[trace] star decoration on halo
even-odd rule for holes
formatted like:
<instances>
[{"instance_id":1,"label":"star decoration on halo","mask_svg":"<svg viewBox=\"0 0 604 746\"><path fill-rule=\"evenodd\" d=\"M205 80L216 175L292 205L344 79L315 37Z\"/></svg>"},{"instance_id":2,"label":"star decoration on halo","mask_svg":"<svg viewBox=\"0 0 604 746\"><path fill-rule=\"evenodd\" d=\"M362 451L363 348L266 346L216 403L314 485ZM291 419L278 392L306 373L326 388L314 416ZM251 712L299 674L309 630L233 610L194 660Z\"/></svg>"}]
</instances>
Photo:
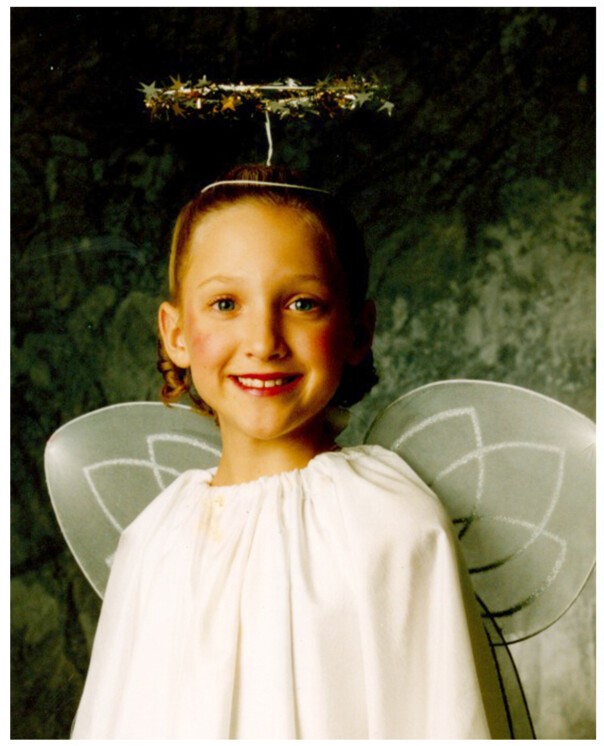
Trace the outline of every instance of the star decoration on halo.
<instances>
[{"instance_id":1,"label":"star decoration on halo","mask_svg":"<svg viewBox=\"0 0 604 746\"><path fill-rule=\"evenodd\" d=\"M155 98L160 93L160 89L156 88L156 82L154 81L149 85L141 83L142 88L138 89L140 91L144 93L146 102Z\"/></svg>"},{"instance_id":2,"label":"star decoration on halo","mask_svg":"<svg viewBox=\"0 0 604 746\"><path fill-rule=\"evenodd\" d=\"M229 110L235 112L237 107L237 98L233 95L229 95L231 96L226 96L222 98L221 105L221 112L227 111Z\"/></svg>"},{"instance_id":3,"label":"star decoration on halo","mask_svg":"<svg viewBox=\"0 0 604 746\"><path fill-rule=\"evenodd\" d=\"M279 115L280 118L284 118L288 116L290 112L289 108L284 104L278 101L270 101L267 105L267 112L272 113Z\"/></svg>"},{"instance_id":4,"label":"star decoration on halo","mask_svg":"<svg viewBox=\"0 0 604 746\"><path fill-rule=\"evenodd\" d=\"M190 85L189 81L183 82L178 74L176 78L172 77L171 78L173 88L175 91L179 91L185 88Z\"/></svg>"},{"instance_id":5,"label":"star decoration on halo","mask_svg":"<svg viewBox=\"0 0 604 746\"><path fill-rule=\"evenodd\" d=\"M355 96L356 101L360 108L366 102L371 100L373 96L374 95L370 92L361 92Z\"/></svg>"},{"instance_id":6,"label":"star decoration on halo","mask_svg":"<svg viewBox=\"0 0 604 746\"><path fill-rule=\"evenodd\" d=\"M394 104L388 101L386 101L378 110L378 112L385 111L389 115L387 116L392 116L392 112L394 108Z\"/></svg>"},{"instance_id":7,"label":"star decoration on halo","mask_svg":"<svg viewBox=\"0 0 604 746\"><path fill-rule=\"evenodd\" d=\"M248 115L275 114L282 119L288 117L296 119L311 117L332 118L340 113L370 107L379 112L385 111L391 117L394 104L385 98L385 88L379 81L358 76L343 78L328 76L314 85L305 85L292 78L280 79L269 84L219 83L210 81L205 74L194 84L178 75L170 78L172 84L158 88L155 81L148 85L141 83L141 91L145 97L145 104L153 117L174 115L182 117L195 115L204 118L226 115L237 118Z\"/></svg>"}]
</instances>

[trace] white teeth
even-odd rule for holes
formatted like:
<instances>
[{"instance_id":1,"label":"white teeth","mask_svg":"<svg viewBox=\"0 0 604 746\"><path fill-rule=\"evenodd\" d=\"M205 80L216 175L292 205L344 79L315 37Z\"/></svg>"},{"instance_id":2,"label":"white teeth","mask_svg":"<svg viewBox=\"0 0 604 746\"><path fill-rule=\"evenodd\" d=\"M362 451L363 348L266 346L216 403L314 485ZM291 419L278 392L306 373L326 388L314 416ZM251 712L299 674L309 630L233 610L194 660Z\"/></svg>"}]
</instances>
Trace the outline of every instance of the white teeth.
<instances>
[{"instance_id":1,"label":"white teeth","mask_svg":"<svg viewBox=\"0 0 604 746\"><path fill-rule=\"evenodd\" d=\"M237 380L243 385L247 387L256 388L271 388L276 386L280 386L284 385L287 381L287 379L281 378L278 379L264 380L253 378L241 377L237 377Z\"/></svg>"}]
</instances>

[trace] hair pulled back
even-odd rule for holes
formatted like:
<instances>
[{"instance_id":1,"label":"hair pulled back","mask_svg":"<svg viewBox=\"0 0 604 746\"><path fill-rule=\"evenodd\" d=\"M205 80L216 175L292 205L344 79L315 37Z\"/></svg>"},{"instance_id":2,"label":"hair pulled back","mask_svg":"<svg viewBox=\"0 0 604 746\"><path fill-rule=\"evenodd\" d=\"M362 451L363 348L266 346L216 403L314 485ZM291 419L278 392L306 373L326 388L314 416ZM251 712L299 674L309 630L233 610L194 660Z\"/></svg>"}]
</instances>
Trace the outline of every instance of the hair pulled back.
<instances>
[{"instance_id":1,"label":"hair pulled back","mask_svg":"<svg viewBox=\"0 0 604 746\"><path fill-rule=\"evenodd\" d=\"M171 303L180 305L183 280L188 264L190 244L193 231L205 216L243 200L251 199L266 204L294 208L307 215L326 236L326 250L332 253L342 269L345 289L353 322L363 306L368 289L369 267L362 235L352 215L344 205L327 192L307 190L291 187L271 186L268 182L301 186L309 186L300 173L279 166L243 165L229 171L221 180L241 183L217 184L199 194L183 207L176 221L172 237L169 270L169 283ZM158 348L159 354L158 368L165 379L160 396L166 405L176 401L187 392L195 407L201 412L212 415L213 411L201 398L194 388L189 369L183 369L175 365L168 356L160 335ZM372 351L356 366L345 366L340 384L330 403L333 407L349 407L361 400L378 381L374 365Z\"/></svg>"}]
</instances>

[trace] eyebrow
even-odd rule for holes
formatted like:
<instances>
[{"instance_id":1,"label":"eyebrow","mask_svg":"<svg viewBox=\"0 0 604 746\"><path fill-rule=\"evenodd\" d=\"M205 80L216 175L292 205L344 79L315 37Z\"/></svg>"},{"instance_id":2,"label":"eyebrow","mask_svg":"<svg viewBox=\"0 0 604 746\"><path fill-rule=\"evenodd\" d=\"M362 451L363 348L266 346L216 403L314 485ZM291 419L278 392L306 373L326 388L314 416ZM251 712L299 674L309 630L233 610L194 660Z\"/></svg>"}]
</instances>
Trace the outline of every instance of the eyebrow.
<instances>
[{"instance_id":1,"label":"eyebrow","mask_svg":"<svg viewBox=\"0 0 604 746\"><path fill-rule=\"evenodd\" d=\"M197 290L209 284L213 283L228 284L246 279L245 276L214 275L201 282L197 287ZM299 282L300 281L312 281L327 285L326 280L315 274L297 274L299 275L287 276L287 281Z\"/></svg>"}]
</instances>

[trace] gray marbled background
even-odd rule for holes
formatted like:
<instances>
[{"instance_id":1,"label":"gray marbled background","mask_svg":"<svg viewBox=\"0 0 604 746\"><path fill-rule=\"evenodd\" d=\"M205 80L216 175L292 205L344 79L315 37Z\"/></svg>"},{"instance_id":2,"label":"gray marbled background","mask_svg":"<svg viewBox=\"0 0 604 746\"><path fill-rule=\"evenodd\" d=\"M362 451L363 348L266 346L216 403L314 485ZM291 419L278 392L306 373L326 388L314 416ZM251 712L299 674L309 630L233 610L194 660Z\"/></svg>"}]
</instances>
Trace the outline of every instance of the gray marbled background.
<instances>
[{"instance_id":1,"label":"gray marbled background","mask_svg":"<svg viewBox=\"0 0 604 746\"><path fill-rule=\"evenodd\" d=\"M378 409L417 385L448 378L482 378L528 386L595 417L595 68L595 9L257 8L142 9L12 8L12 43L12 732L13 738L67 738L85 675L99 604L69 555L50 509L42 467L44 443L60 424L87 411L115 402L158 398L155 365L155 310L162 297L170 226L181 204L203 184L236 162L264 159L266 150L262 123L149 122L138 85L178 74L220 80L268 81L288 75L305 82L334 74L375 73L392 86L393 118L360 114L330 122L274 123L275 161L311 170L319 182L339 190L359 216L373 260L372 289L378 305L379 323L375 347L381 375L379 387L355 409L347 440L359 440ZM515 649L541 738L591 738L595 736L594 585L592 580L577 604L559 624Z\"/></svg>"}]
</instances>

